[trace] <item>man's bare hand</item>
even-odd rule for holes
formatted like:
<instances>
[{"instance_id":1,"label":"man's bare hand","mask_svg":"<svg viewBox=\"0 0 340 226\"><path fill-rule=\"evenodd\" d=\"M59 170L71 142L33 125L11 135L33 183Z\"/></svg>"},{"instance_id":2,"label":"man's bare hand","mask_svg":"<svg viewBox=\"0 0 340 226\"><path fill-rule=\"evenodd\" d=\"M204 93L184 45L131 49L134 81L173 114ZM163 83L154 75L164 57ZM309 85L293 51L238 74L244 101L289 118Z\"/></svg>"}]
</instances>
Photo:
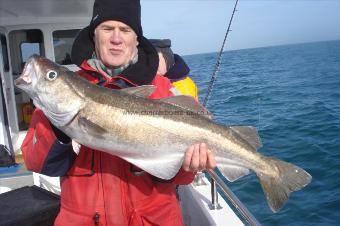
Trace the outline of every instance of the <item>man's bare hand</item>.
<instances>
[{"instance_id":1,"label":"man's bare hand","mask_svg":"<svg viewBox=\"0 0 340 226\"><path fill-rule=\"evenodd\" d=\"M212 169L216 167L216 164L215 155L210 151L205 143L199 143L201 144L196 144L189 147L186 152L185 155L184 161L182 166L185 171L197 172L206 169Z\"/></svg>"}]
</instances>

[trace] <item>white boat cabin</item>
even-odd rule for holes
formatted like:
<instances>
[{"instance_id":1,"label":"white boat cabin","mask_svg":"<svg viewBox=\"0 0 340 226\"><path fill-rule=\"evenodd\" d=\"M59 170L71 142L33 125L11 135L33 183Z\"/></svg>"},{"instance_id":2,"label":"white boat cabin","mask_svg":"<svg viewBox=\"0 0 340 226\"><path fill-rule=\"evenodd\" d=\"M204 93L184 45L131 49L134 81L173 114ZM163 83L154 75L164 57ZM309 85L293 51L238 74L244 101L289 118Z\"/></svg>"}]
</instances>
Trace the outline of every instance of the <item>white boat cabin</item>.
<instances>
[{"instance_id":1,"label":"white boat cabin","mask_svg":"<svg viewBox=\"0 0 340 226\"><path fill-rule=\"evenodd\" d=\"M27 58L33 54L44 56L60 64L65 65L71 64L70 52L73 41L79 30L87 25L89 22L92 11L93 0L78 0L74 1L66 0L51 1L45 0L0 0L0 24L1 56L0 63L3 92L7 103L7 113L12 141L15 151L19 151L21 143L30 122L33 106L28 96L13 85L13 81L20 75ZM4 126L0 124L0 134L6 134ZM9 142L0 135L0 143L5 144ZM4 122L2 113L0 122Z\"/></svg>"}]
</instances>

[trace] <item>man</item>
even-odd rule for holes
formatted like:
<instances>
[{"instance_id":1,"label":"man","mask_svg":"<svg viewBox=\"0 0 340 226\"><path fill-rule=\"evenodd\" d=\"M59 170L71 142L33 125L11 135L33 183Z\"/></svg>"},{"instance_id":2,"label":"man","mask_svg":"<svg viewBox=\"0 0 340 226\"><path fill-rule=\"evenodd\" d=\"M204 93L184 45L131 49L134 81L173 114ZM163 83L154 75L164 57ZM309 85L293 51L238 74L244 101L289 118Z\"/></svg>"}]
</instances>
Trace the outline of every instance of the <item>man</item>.
<instances>
[{"instance_id":1,"label":"man","mask_svg":"<svg viewBox=\"0 0 340 226\"><path fill-rule=\"evenodd\" d=\"M61 176L61 208L54 225L82 225L129 225L133 226L160 225L183 225L179 206L175 191L176 184L187 184L192 181L196 171L216 166L214 157L204 144L195 144L187 149L182 168L174 178L168 181L161 180L150 175L118 157L83 146L81 146L77 156L72 150L71 140L64 134L47 121L41 110L37 109L34 113L30 127L22 146L22 150L27 168L31 170L52 176ZM81 67L80 75L95 84L117 89L141 85L152 84L156 86L156 90L149 98L162 98L171 96L171 84L167 78L156 74L158 63L157 53L149 41L143 37L141 24L139 0L96 0L94 4L93 15L90 25L81 31L75 41L72 51L72 60Z\"/></svg>"}]
</instances>

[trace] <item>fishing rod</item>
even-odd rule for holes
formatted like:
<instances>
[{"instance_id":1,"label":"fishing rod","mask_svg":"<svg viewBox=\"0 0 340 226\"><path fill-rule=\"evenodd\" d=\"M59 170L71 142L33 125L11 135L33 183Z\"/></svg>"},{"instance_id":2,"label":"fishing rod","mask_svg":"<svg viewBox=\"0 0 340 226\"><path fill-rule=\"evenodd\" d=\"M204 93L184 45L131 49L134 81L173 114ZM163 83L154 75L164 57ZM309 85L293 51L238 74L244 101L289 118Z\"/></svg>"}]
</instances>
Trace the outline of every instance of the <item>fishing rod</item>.
<instances>
[{"instance_id":1,"label":"fishing rod","mask_svg":"<svg viewBox=\"0 0 340 226\"><path fill-rule=\"evenodd\" d=\"M217 74L219 70L221 62L223 52L224 48L228 35L231 30L230 30L234 15L237 10L236 9L238 2L238 0L236 0L233 11L231 17L229 21L229 24L224 38L223 43L218 56L214 71L211 78L208 89L207 94L206 94L202 104L205 108L206 107L208 100L213 88L214 83L217 77Z\"/></svg>"},{"instance_id":2,"label":"fishing rod","mask_svg":"<svg viewBox=\"0 0 340 226\"><path fill-rule=\"evenodd\" d=\"M218 207L219 205L217 200L217 196L216 183L219 185L223 192L231 203L239 212L246 221L252 226L256 226L261 225L256 219L249 211L239 200L234 194L219 177L213 170L207 170L206 172L210 175L212 187L211 186L212 194L212 200L211 209L219 209ZM224 48L228 35L231 30L230 28L233 20L234 15L237 10L236 9L239 0L236 0L233 10L225 36L218 56L214 71L211 78L208 89L207 93L203 101L203 106L206 107L208 100L213 88L214 83L216 80L217 76L221 63L222 56Z\"/></svg>"}]
</instances>

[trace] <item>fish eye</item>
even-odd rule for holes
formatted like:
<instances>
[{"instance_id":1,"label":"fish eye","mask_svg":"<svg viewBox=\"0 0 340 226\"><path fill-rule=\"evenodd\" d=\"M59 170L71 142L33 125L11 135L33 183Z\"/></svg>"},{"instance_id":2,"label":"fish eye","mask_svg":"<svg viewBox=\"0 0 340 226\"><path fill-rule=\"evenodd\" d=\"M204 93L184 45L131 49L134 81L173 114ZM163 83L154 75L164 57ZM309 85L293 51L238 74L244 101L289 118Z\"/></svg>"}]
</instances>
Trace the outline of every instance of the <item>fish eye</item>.
<instances>
[{"instance_id":1,"label":"fish eye","mask_svg":"<svg viewBox=\"0 0 340 226\"><path fill-rule=\"evenodd\" d=\"M56 79L58 74L57 73L56 71L52 70L48 71L46 74L46 78L51 81L55 80Z\"/></svg>"}]
</instances>

